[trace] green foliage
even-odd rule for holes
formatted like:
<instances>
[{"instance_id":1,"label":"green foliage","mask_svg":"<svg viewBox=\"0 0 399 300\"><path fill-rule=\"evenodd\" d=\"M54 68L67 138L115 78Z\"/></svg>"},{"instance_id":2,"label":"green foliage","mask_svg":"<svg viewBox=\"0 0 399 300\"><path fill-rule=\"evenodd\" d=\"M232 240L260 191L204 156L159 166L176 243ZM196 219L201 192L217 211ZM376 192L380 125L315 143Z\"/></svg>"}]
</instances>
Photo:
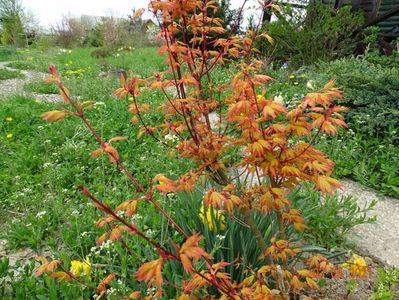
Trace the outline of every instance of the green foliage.
<instances>
[{"instance_id":1,"label":"green foliage","mask_svg":"<svg viewBox=\"0 0 399 300\"><path fill-rule=\"evenodd\" d=\"M1 37L1 43L5 45L12 44L15 48L23 44L23 38L21 35L23 32L23 26L22 22L24 14L24 11L20 0L0 0L0 24L2 28Z\"/></svg>"},{"instance_id":2,"label":"green foliage","mask_svg":"<svg viewBox=\"0 0 399 300\"><path fill-rule=\"evenodd\" d=\"M47 51L53 47L55 46L55 41L53 36L51 35L43 34L39 34L35 39L32 46L37 49L41 50L42 51Z\"/></svg>"},{"instance_id":3,"label":"green foliage","mask_svg":"<svg viewBox=\"0 0 399 300\"><path fill-rule=\"evenodd\" d=\"M98 217L94 208L81 201L78 185L84 183L96 188L100 196L109 199L115 204L121 202L126 195L130 195L131 190L125 179L120 179L120 173L112 166L108 168L108 162L106 157L96 160L90 157L89 153L97 148L88 134L82 134L74 119L57 124L47 124L38 117L42 112L57 108L57 104L47 103L37 103L32 99L21 97L13 97L8 99L3 99L0 114L0 154L3 158L0 163L0 192L2 196L0 200L0 218L6 228L1 234L2 238L7 238L10 248L29 247L37 250L52 240L53 247L57 248L59 244L67 244L73 249L87 252L90 244L83 245L83 241L76 240L76 236L85 231L91 232L91 240L96 238L91 225ZM165 160L161 157L165 154L163 146L155 143L148 136L137 140L137 127L126 127L131 118L125 108L126 104L108 97L118 85L117 79L104 79L100 81L94 76L85 78L86 83L82 85L82 79L70 79L71 87L80 86L77 93L88 99L98 98L100 102L90 114L96 127L101 129L104 136L127 136L133 141L134 147L128 147L123 142L117 146L122 158L131 162L128 166L142 182L148 183L154 174L165 172L173 173L186 168L186 164L172 156ZM148 94L149 104L160 96ZM75 224L76 219L81 216L85 216L85 220ZM24 222L11 220L24 215ZM150 113L148 119L155 118ZM146 157L156 157L150 161ZM12 134L11 139L6 136ZM87 173L89 167L92 171ZM58 132L63 132L62 137Z\"/></svg>"},{"instance_id":4,"label":"green foliage","mask_svg":"<svg viewBox=\"0 0 399 300\"><path fill-rule=\"evenodd\" d=\"M36 263L33 258L23 264L19 262L14 266L10 265L9 258L5 257L0 259L0 298L5 300L18 299L49 299L53 300L60 299L88 299L91 295L81 287L73 286L73 287L66 282L60 282L48 277L44 278L40 278L33 275L36 268Z\"/></svg>"},{"instance_id":5,"label":"green foliage","mask_svg":"<svg viewBox=\"0 0 399 300\"><path fill-rule=\"evenodd\" d=\"M200 232L205 238L205 250L219 261L232 261L236 260L237 265L234 264L226 268L234 280L240 281L244 278L248 269L255 269L260 267L264 261L259 261L258 257L261 255L261 251L253 235L244 220L243 214L236 212L234 217L242 222L236 222L227 214L222 216L217 214L213 209L202 220L200 216L201 206L203 202L203 196L204 190L200 188L190 194L177 194L177 200L174 207L177 222L182 226L183 230L189 233ZM269 241L277 231L277 222L275 218L266 218L260 214L252 217L263 234L264 241ZM291 238L294 232L291 230L286 234Z\"/></svg>"},{"instance_id":6,"label":"green foliage","mask_svg":"<svg viewBox=\"0 0 399 300\"><path fill-rule=\"evenodd\" d=\"M102 47L104 44L104 37L103 35L104 27L102 23L98 23L91 29L90 30L85 38L83 43L85 46L94 47Z\"/></svg>"},{"instance_id":7,"label":"green foliage","mask_svg":"<svg viewBox=\"0 0 399 300\"><path fill-rule=\"evenodd\" d=\"M345 97L339 102L350 109L346 114L346 119L350 127L366 135L375 136L383 136L389 132L389 128L399 128L399 110L397 105L399 97L399 68L388 68L373 64L363 59L357 59L350 58L346 59L342 59L327 63L320 63L314 73L308 72L310 78L314 77L320 83L327 78L334 78L343 91Z\"/></svg>"},{"instance_id":8,"label":"green foliage","mask_svg":"<svg viewBox=\"0 0 399 300\"><path fill-rule=\"evenodd\" d=\"M60 92L59 91L55 84L51 83L52 84L47 83L42 80L38 80L40 81L35 81L28 83L24 85L24 90L31 92L33 92L43 94L57 94Z\"/></svg>"},{"instance_id":9,"label":"green foliage","mask_svg":"<svg viewBox=\"0 0 399 300\"><path fill-rule=\"evenodd\" d=\"M0 68L0 80L4 80L16 78L23 78L24 76L21 72L7 69L3 68Z\"/></svg>"},{"instance_id":10,"label":"green foliage","mask_svg":"<svg viewBox=\"0 0 399 300\"><path fill-rule=\"evenodd\" d=\"M104 48L99 48L97 49L96 49L91 52L91 56L97 58L101 58L108 57L112 55L112 51L110 49Z\"/></svg>"},{"instance_id":11,"label":"green foliage","mask_svg":"<svg viewBox=\"0 0 399 300\"><path fill-rule=\"evenodd\" d=\"M16 50L15 48L7 47L0 47L0 61L5 61L9 60L16 54Z\"/></svg>"},{"instance_id":12,"label":"green foliage","mask_svg":"<svg viewBox=\"0 0 399 300\"><path fill-rule=\"evenodd\" d=\"M399 148L397 144L397 130L390 129L384 138L371 137L363 134L356 133L352 130L338 138L322 138L318 146L332 158L336 164L334 174L339 177L346 177L351 178L363 185L368 186L388 195L399 197Z\"/></svg>"},{"instance_id":13,"label":"green foliage","mask_svg":"<svg viewBox=\"0 0 399 300\"><path fill-rule=\"evenodd\" d=\"M320 60L330 60L344 56L352 53L356 45L357 37L352 35L359 25L363 23L363 18L361 14L354 14L349 6L344 6L334 13L331 6L317 3L306 4L306 11L288 6L282 6L284 16L280 16L277 21L265 24L262 30L274 39L273 45L264 40L257 45L268 62L280 64L288 62L290 68L295 69L304 65L311 65Z\"/></svg>"},{"instance_id":14,"label":"green foliage","mask_svg":"<svg viewBox=\"0 0 399 300\"><path fill-rule=\"evenodd\" d=\"M346 237L347 233L356 225L374 222L375 218L366 217L367 212L373 209L375 202L370 203L365 207L359 207L355 199L350 196L341 196L336 193L332 196L326 195L323 199L318 192L313 190L308 185L302 188L294 190L291 196L291 200L294 206L302 211L302 214L305 219L305 223L308 227L304 233L305 240L312 244L330 249L341 249L349 245Z\"/></svg>"},{"instance_id":15,"label":"green foliage","mask_svg":"<svg viewBox=\"0 0 399 300\"><path fill-rule=\"evenodd\" d=\"M374 291L370 299L377 300L394 300L399 295L397 289L399 282L399 269L395 268L391 268L385 267L387 268L378 268L378 276L377 281L375 284Z\"/></svg>"},{"instance_id":16,"label":"green foliage","mask_svg":"<svg viewBox=\"0 0 399 300\"><path fill-rule=\"evenodd\" d=\"M23 61L19 61L13 61L7 64L7 68L8 67L21 70L34 70L35 68L35 66L33 62Z\"/></svg>"}]
</instances>

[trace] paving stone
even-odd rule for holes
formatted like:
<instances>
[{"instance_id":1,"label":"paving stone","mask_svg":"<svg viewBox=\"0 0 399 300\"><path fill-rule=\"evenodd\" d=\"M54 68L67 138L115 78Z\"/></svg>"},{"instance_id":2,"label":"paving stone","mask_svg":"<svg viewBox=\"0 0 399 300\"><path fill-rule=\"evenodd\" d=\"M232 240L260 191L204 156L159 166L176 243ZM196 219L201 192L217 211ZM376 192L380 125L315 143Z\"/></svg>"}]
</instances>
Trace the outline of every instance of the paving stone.
<instances>
[{"instance_id":1,"label":"paving stone","mask_svg":"<svg viewBox=\"0 0 399 300\"><path fill-rule=\"evenodd\" d=\"M369 216L376 216L377 219L375 223L358 225L350 232L349 239L356 244L360 251L377 259L387 265L399 267L399 199L379 195L376 191L367 188L355 182L346 179L341 181L343 188L340 192L345 195L350 195L357 199L359 207L363 207L372 201L377 199L377 203L374 209L366 214Z\"/></svg>"}]
</instances>

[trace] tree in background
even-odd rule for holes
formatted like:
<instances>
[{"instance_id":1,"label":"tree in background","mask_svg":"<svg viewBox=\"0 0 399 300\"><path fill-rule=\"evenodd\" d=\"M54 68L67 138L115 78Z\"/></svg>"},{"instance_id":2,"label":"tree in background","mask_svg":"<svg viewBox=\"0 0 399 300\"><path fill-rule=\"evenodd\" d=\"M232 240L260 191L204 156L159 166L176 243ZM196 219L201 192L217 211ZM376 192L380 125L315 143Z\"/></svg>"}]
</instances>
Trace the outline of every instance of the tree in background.
<instances>
[{"instance_id":1,"label":"tree in background","mask_svg":"<svg viewBox=\"0 0 399 300\"><path fill-rule=\"evenodd\" d=\"M53 26L52 30L54 34L56 43L59 46L69 48L75 46L80 46L84 39L85 34L85 30L82 23L80 19L72 18L74 17L63 15L62 20Z\"/></svg>"},{"instance_id":2,"label":"tree in background","mask_svg":"<svg viewBox=\"0 0 399 300\"><path fill-rule=\"evenodd\" d=\"M8 44L12 43L16 48L23 40L22 35L24 32L23 22L24 16L24 10L20 0L0 0L0 25L2 29L1 40L2 44Z\"/></svg>"}]
</instances>

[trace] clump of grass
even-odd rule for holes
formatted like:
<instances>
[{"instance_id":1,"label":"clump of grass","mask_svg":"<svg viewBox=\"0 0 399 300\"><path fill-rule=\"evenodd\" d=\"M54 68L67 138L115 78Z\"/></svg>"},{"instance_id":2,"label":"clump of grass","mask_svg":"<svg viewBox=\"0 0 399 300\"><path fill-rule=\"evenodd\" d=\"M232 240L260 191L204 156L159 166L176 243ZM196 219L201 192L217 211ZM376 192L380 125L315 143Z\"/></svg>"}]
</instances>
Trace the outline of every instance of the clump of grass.
<instances>
[{"instance_id":1,"label":"clump of grass","mask_svg":"<svg viewBox=\"0 0 399 300\"><path fill-rule=\"evenodd\" d=\"M17 71L15 71L7 69L0 69L0 80L4 80L18 78L23 78L24 76L21 72Z\"/></svg>"},{"instance_id":2,"label":"clump of grass","mask_svg":"<svg viewBox=\"0 0 399 300\"><path fill-rule=\"evenodd\" d=\"M58 94L59 92L55 84L51 83L47 83L41 80L37 81L35 81L28 83L24 85L24 90L30 92L34 92L42 94Z\"/></svg>"},{"instance_id":3,"label":"clump of grass","mask_svg":"<svg viewBox=\"0 0 399 300\"><path fill-rule=\"evenodd\" d=\"M36 69L35 65L32 63L24 61L14 61L7 64L7 66L11 68L22 70L32 70Z\"/></svg>"}]
</instances>

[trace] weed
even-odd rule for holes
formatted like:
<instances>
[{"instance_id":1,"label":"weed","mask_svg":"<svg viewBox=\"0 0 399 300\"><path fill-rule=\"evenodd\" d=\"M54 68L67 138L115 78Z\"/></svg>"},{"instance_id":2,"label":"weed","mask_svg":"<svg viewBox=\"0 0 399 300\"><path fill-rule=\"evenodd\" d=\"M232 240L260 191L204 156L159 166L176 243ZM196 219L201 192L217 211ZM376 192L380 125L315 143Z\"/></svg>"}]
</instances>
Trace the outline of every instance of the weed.
<instances>
[{"instance_id":1,"label":"weed","mask_svg":"<svg viewBox=\"0 0 399 300\"><path fill-rule=\"evenodd\" d=\"M0 69L0 80L4 80L18 78L24 78L24 76L21 72L7 69L3 68L4 69Z\"/></svg>"}]
</instances>

